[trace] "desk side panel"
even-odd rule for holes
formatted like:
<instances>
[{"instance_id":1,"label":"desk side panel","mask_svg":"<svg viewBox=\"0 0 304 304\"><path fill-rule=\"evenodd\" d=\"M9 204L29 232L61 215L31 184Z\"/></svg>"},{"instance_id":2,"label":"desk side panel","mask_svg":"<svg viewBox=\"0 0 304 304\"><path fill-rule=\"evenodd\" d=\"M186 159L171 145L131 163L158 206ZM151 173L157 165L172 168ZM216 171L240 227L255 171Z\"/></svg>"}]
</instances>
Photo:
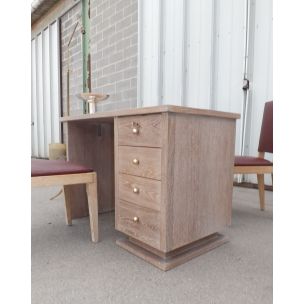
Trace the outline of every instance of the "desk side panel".
<instances>
[{"instance_id":1,"label":"desk side panel","mask_svg":"<svg viewBox=\"0 0 304 304\"><path fill-rule=\"evenodd\" d=\"M168 165L167 180L167 201L166 214L167 226L166 230L168 234L166 238L167 242L166 247L167 251L173 250L219 231L231 223L231 213L233 182L234 149L235 141L235 119L169 113Z\"/></svg>"}]
</instances>

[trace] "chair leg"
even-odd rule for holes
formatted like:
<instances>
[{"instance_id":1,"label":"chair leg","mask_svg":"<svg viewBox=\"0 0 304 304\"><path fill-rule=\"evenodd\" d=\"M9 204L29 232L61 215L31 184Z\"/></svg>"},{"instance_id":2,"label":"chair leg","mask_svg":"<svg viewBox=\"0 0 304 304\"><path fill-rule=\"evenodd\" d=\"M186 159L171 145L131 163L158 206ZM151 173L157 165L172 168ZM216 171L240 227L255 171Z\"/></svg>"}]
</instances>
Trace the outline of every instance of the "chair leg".
<instances>
[{"instance_id":1,"label":"chair leg","mask_svg":"<svg viewBox=\"0 0 304 304\"><path fill-rule=\"evenodd\" d=\"M69 185L65 185L63 186L64 196L65 203L66 219L66 224L68 225L72 225L72 217L71 200L71 194L70 196L71 187Z\"/></svg>"},{"instance_id":2,"label":"chair leg","mask_svg":"<svg viewBox=\"0 0 304 304\"><path fill-rule=\"evenodd\" d=\"M264 182L264 174L257 174L258 184L259 191L260 205L260 210L265 210L265 199Z\"/></svg>"},{"instance_id":3,"label":"chair leg","mask_svg":"<svg viewBox=\"0 0 304 304\"><path fill-rule=\"evenodd\" d=\"M273 173L271 173L272 185L273 187Z\"/></svg>"},{"instance_id":4,"label":"chair leg","mask_svg":"<svg viewBox=\"0 0 304 304\"><path fill-rule=\"evenodd\" d=\"M95 178L95 182L86 184L86 188L88 200L89 214L90 219L91 237L93 242L98 242L98 209L97 188L97 183Z\"/></svg>"}]
</instances>

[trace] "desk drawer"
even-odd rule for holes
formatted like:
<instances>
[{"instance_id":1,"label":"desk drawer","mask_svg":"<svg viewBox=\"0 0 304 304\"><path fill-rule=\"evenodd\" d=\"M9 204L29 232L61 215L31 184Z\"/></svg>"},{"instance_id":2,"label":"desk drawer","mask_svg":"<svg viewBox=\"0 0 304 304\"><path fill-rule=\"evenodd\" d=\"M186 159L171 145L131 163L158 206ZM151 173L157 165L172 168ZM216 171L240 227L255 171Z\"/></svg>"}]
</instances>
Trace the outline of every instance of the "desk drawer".
<instances>
[{"instance_id":1,"label":"desk drawer","mask_svg":"<svg viewBox=\"0 0 304 304\"><path fill-rule=\"evenodd\" d=\"M157 148L132 147L131 147L127 146L118 146L118 172L138 176L160 180L161 178L161 149Z\"/></svg>"},{"instance_id":2,"label":"desk drawer","mask_svg":"<svg viewBox=\"0 0 304 304\"><path fill-rule=\"evenodd\" d=\"M135 176L123 174L119 174L119 187L118 194L120 199L130 202L134 203L140 206L149 208L158 211L160 210L161 188L161 182L156 180L149 179Z\"/></svg>"},{"instance_id":3,"label":"desk drawer","mask_svg":"<svg viewBox=\"0 0 304 304\"><path fill-rule=\"evenodd\" d=\"M118 118L117 124L118 130L118 144L121 145L137 146L154 147L161 147L161 114L154 114L152 115L130 116L126 117L122 117Z\"/></svg>"},{"instance_id":4,"label":"desk drawer","mask_svg":"<svg viewBox=\"0 0 304 304\"><path fill-rule=\"evenodd\" d=\"M160 249L160 217L159 212L146 208L139 207L133 204L129 203L119 200L119 202L116 206L116 229L134 238L143 242L156 249Z\"/></svg>"}]
</instances>

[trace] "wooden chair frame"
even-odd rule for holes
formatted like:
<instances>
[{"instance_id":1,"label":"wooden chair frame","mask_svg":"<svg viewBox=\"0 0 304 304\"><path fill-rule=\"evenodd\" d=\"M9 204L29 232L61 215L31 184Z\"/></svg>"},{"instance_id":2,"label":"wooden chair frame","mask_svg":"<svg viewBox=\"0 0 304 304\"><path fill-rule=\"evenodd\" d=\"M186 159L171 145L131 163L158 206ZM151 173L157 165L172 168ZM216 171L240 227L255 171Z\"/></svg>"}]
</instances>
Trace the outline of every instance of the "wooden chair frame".
<instances>
[{"instance_id":1,"label":"wooden chair frame","mask_svg":"<svg viewBox=\"0 0 304 304\"><path fill-rule=\"evenodd\" d=\"M65 202L66 220L67 225L72 225L72 206L70 198L71 185L82 184L86 184L86 189L88 201L89 213L90 225L92 242L98 242L98 211L97 188L97 177L96 172L90 172L88 173L81 173L71 174L57 175L39 176L31 177L31 183L33 187L52 186L63 186Z\"/></svg>"},{"instance_id":2,"label":"wooden chair frame","mask_svg":"<svg viewBox=\"0 0 304 304\"><path fill-rule=\"evenodd\" d=\"M260 210L265 210L265 193L264 178L264 174L271 174L272 180L272 185L273 183L273 166L269 166L265 165L266 166L234 166L234 174L257 174L258 185L260 202ZM265 157L265 153L263 152L259 152L258 157L264 159Z\"/></svg>"}]
</instances>

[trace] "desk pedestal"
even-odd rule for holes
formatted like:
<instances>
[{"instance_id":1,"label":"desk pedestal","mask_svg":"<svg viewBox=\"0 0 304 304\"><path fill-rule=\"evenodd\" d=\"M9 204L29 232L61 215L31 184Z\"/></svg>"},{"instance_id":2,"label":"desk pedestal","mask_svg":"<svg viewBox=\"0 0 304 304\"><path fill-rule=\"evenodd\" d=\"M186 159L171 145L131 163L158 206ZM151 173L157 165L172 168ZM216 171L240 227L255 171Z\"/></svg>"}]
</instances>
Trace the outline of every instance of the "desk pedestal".
<instances>
[{"instance_id":1,"label":"desk pedestal","mask_svg":"<svg viewBox=\"0 0 304 304\"><path fill-rule=\"evenodd\" d=\"M167 271L180 265L188 261L228 242L228 239L219 233L214 234L200 240L165 254L163 252L155 250L155 249L136 240L131 238L127 239L121 239L116 241L116 244L122 248L142 259L163 271Z\"/></svg>"}]
</instances>

